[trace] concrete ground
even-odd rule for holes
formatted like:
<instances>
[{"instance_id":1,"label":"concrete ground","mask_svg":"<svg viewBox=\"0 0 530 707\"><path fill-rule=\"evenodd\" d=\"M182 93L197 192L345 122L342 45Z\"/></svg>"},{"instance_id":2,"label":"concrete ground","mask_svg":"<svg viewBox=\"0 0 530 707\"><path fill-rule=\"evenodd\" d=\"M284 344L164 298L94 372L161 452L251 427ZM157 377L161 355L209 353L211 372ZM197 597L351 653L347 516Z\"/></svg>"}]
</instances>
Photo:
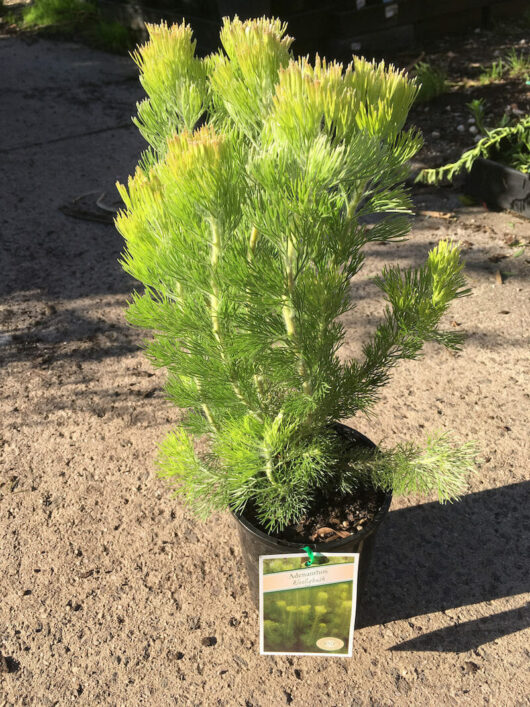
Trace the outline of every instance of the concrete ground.
<instances>
[{"instance_id":1,"label":"concrete ground","mask_svg":"<svg viewBox=\"0 0 530 707\"><path fill-rule=\"evenodd\" d=\"M345 355L353 355L381 315L383 307L369 278L386 262L419 263L435 241L451 235L462 242L473 296L454 305L446 323L469 333L464 352L455 356L429 345L424 361L401 364L378 406L376 418L349 421L375 441L420 441L430 429L454 430L462 440L476 439L483 459L463 501L442 507L428 499L396 499L380 531L365 600L360 610L352 659L259 656L257 616L249 597L234 524L226 513L202 525L174 499L152 470L156 444L180 418L162 394L163 372L154 372L138 348L142 335L124 325L123 308L133 284L116 263L122 243L111 225L67 217L58 207L89 191L106 192L110 200L115 180L127 178L143 146L129 119L140 94L132 61L68 43L0 36L1 95L0 332L1 387L0 394L0 705L241 705L247 707L275 705L527 705L529 693L528 530L529 526L528 431L528 251L509 244L530 242L530 224L516 216L463 207L449 194L425 190L417 194L418 210L454 214L451 219L418 214L409 243L370 249L367 265L353 285L359 308L348 317Z\"/></svg>"}]
</instances>

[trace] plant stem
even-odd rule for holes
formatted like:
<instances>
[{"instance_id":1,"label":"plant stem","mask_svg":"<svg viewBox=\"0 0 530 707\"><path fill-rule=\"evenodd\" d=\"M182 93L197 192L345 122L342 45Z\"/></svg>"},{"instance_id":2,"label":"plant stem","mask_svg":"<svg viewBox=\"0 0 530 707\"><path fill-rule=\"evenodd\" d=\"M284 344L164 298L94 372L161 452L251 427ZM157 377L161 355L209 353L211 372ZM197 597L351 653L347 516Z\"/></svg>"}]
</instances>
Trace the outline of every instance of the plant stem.
<instances>
[{"instance_id":1,"label":"plant stem","mask_svg":"<svg viewBox=\"0 0 530 707\"><path fill-rule=\"evenodd\" d=\"M265 469L265 473L269 482L273 485L277 484L276 483L273 476L273 465L272 458L269 447L263 444L263 451L266 458Z\"/></svg>"},{"instance_id":2,"label":"plant stem","mask_svg":"<svg viewBox=\"0 0 530 707\"><path fill-rule=\"evenodd\" d=\"M297 337L295 317L295 312L292 304L292 300L294 289L294 268L296 256L296 251L292 234L288 241L287 254L285 262L287 279L287 294L284 299L284 303L282 309L282 313L284 320L287 334L293 343L297 345ZM302 386L303 392L310 396L313 392L313 389L303 357L299 353L299 365L298 369L303 382Z\"/></svg>"},{"instance_id":3,"label":"plant stem","mask_svg":"<svg viewBox=\"0 0 530 707\"><path fill-rule=\"evenodd\" d=\"M207 420L214 430L218 431L218 428L216 424L209 408L204 402L201 406ZM192 377L192 379L197 386L199 393L202 393L201 388L200 380L196 377Z\"/></svg>"},{"instance_id":4,"label":"plant stem","mask_svg":"<svg viewBox=\"0 0 530 707\"><path fill-rule=\"evenodd\" d=\"M231 375L226 357L222 340L219 319L219 292L216 280L216 269L218 264L221 247L221 234L218 222L212 219L211 223L212 233L211 263L212 267L212 278L211 282L212 292L210 296L212 327L214 336L218 343L221 358L226 367L230 382L236 396L245 406L249 411L252 416L261 421L260 417L251 407Z\"/></svg>"},{"instance_id":5,"label":"plant stem","mask_svg":"<svg viewBox=\"0 0 530 707\"><path fill-rule=\"evenodd\" d=\"M258 236L258 232L257 228L253 225L251 232L249 243L249 248L247 258L249 264L252 260L254 253Z\"/></svg>"}]
</instances>

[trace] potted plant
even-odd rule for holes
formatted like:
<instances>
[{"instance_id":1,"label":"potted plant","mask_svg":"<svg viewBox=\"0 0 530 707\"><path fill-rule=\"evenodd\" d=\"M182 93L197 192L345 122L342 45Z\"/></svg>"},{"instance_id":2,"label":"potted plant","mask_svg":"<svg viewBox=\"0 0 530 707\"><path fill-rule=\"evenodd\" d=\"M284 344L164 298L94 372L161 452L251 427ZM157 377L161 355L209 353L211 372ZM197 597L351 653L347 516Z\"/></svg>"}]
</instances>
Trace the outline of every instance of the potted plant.
<instances>
[{"instance_id":1,"label":"potted plant","mask_svg":"<svg viewBox=\"0 0 530 707\"><path fill-rule=\"evenodd\" d=\"M356 57L349 67L319 59L293 59L285 24L264 18L243 22L225 19L221 32L222 51L203 59L195 56L190 26L148 26L150 40L134 53L147 98L139 104L136 123L149 145L128 185L118 187L126 208L117 218L117 227L127 241L122 266L145 287L133 296L128 312L129 322L155 332L146 352L155 365L168 368L167 396L188 413L185 421L160 444L159 471L202 518L219 509L231 509L238 519L251 585L255 588L259 552L298 552L305 544L317 549L361 550L361 570L373 531L388 508L392 492L436 491L441 502L460 495L472 455L469 444L455 449L443 435L429 440L426 452L409 443L384 451L339 421L370 410L399 359L417 359L426 340L457 349L461 337L438 326L452 299L467 294L457 246L440 241L420 268L406 271L386 266L376 281L387 301L385 317L363 349L363 360L342 361L338 354L345 332L339 317L356 306L351 281L362 267L366 243L401 241L409 231L410 200L404 186L408 159L421 147L418 133L402 129L418 88L402 71ZM196 436L205 436L208 452L199 456L193 443Z\"/></svg>"},{"instance_id":2,"label":"potted plant","mask_svg":"<svg viewBox=\"0 0 530 707\"><path fill-rule=\"evenodd\" d=\"M484 126L484 102L477 99L468 104L482 135L475 146L464 152L456 162L447 164L435 169L422 169L416 180L428 184L440 184L445 181L452 182L456 176L462 173L466 175L462 186L464 193L484 203L488 208L512 210L530 219L530 116L524 116L512 125L506 114L498 127L490 129Z\"/></svg>"}]
</instances>

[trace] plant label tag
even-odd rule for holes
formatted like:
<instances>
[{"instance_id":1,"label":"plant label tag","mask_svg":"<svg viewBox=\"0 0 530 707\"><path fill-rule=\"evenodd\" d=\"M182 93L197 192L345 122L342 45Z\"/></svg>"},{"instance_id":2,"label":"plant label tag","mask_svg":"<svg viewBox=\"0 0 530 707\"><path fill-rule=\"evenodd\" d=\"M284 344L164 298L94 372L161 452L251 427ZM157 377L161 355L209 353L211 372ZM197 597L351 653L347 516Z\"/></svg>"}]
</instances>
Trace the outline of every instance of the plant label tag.
<instances>
[{"instance_id":1,"label":"plant label tag","mask_svg":"<svg viewBox=\"0 0 530 707\"><path fill-rule=\"evenodd\" d=\"M307 567L308 554L297 554L260 556L259 578L260 582L259 599L260 623L260 653L264 655L307 655L351 657L352 653L357 590L359 553L342 554L338 553L316 554L311 565Z\"/></svg>"}]
</instances>

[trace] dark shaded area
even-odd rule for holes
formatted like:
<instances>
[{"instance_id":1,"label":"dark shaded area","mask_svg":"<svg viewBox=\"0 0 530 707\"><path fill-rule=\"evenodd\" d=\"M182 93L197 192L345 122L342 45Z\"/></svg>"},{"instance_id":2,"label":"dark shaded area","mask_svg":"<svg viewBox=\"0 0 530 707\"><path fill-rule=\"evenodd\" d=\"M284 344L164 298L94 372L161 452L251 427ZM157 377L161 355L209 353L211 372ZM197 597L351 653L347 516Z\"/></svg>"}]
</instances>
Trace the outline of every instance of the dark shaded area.
<instances>
[{"instance_id":1,"label":"dark shaded area","mask_svg":"<svg viewBox=\"0 0 530 707\"><path fill-rule=\"evenodd\" d=\"M293 49L300 54L315 52L339 59L350 58L353 51L380 53L424 45L441 33L457 34L471 28L494 26L500 19L512 17L514 12L522 13L526 6L524 0L448 0L442 3L422 0L395 0L391 4L384 0L368 0L364 3L340 0L297 0L287 3L275 0L143 0L136 2L129 0L98 0L106 15L136 27L142 22L157 22L163 19L179 23L184 17L196 30L199 51L204 54L216 50L221 17L237 15L243 19L265 15L279 18L289 23L289 33L297 38Z\"/></svg>"},{"instance_id":2,"label":"dark shaded area","mask_svg":"<svg viewBox=\"0 0 530 707\"><path fill-rule=\"evenodd\" d=\"M63 361L100 361L110 357L119 357L138 350L140 343L140 332L127 325L124 317L122 325L92 314L83 306L69 308L57 311L54 304L47 304L44 298L40 299L36 298L18 302L16 308L5 308L0 319L0 326L4 329L7 340L3 342L0 359L4 365L14 361L30 360L43 371ZM16 321L18 310L34 313L29 324L10 333L10 328Z\"/></svg>"},{"instance_id":3,"label":"dark shaded area","mask_svg":"<svg viewBox=\"0 0 530 707\"><path fill-rule=\"evenodd\" d=\"M530 481L471 494L452 505L428 503L390 513L378 532L371 571L359 611L357 625L364 626L384 623L524 593L530 591L529 568L530 550ZM468 650L467 646L475 647L492 639L487 636L495 634L496 638L527 626L527 615L506 612L486 631L475 631L474 622L470 622L470 630L451 627L435 633L431 642L425 637L418 650L439 650L424 645L436 646L441 642L440 636L448 635L449 650Z\"/></svg>"},{"instance_id":4,"label":"dark shaded area","mask_svg":"<svg viewBox=\"0 0 530 707\"><path fill-rule=\"evenodd\" d=\"M530 627L530 604L521 607L485 617L440 629L393 646L391 650L402 651L429 651L462 653L475 649L480 645Z\"/></svg>"},{"instance_id":5,"label":"dark shaded area","mask_svg":"<svg viewBox=\"0 0 530 707\"><path fill-rule=\"evenodd\" d=\"M530 179L528 175L492 160L479 158L473 165L465 183L465 193L485 202L489 208L508 209L530 219Z\"/></svg>"},{"instance_id":6,"label":"dark shaded area","mask_svg":"<svg viewBox=\"0 0 530 707\"><path fill-rule=\"evenodd\" d=\"M1 238L2 257L18 267L12 267L0 281L0 296L12 295L16 292L39 289L44 296L71 299L92 295L128 293L133 287L132 278L123 271L117 261L123 250L123 240L112 226L95 223L83 228L78 221L59 215L64 221L61 230L49 229L45 235L15 232L12 237L6 236ZM42 212L43 221L57 220L58 205L51 213ZM85 237L89 231L90 241ZM30 243L28 236L33 236Z\"/></svg>"}]
</instances>

